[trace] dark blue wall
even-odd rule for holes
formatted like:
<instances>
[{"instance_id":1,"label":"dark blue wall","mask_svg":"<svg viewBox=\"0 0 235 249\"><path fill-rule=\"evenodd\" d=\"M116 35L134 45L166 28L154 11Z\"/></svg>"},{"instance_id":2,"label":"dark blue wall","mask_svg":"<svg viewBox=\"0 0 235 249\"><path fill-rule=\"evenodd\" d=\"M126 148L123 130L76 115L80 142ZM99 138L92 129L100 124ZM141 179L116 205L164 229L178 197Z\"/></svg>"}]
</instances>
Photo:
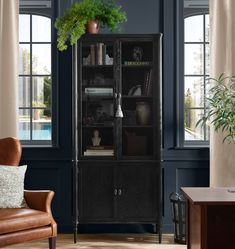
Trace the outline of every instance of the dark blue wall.
<instances>
[{"instance_id":1,"label":"dark blue wall","mask_svg":"<svg viewBox=\"0 0 235 249\"><path fill-rule=\"evenodd\" d=\"M163 33L163 148L163 157L164 161L163 165L164 223L164 231L172 231L171 213L169 200L169 196L172 191L179 191L180 187L185 186L208 186L209 182L208 157L208 149L198 148L181 148L178 146L178 110L179 102L177 99L178 86L179 82L178 77L178 63L183 60L178 55L178 43L180 29L176 26L181 23L183 19L181 14L182 0L118 0L117 2L122 5L128 16L128 22L123 25L122 32L129 33L155 33L159 32ZM31 189L53 189L56 193L53 205L53 211L61 232L72 232L72 165L71 160L72 156L71 119L71 83L72 79L71 72L71 48L62 53L55 52L54 61L54 68L58 73L57 78L53 79L56 85L54 89L54 97L58 98L57 113L55 120L58 124L58 146L51 148L23 148L23 162L29 165L28 171L26 177L26 188ZM56 16L63 14L64 10L70 6L72 0L58 0L55 9Z\"/></svg>"}]
</instances>

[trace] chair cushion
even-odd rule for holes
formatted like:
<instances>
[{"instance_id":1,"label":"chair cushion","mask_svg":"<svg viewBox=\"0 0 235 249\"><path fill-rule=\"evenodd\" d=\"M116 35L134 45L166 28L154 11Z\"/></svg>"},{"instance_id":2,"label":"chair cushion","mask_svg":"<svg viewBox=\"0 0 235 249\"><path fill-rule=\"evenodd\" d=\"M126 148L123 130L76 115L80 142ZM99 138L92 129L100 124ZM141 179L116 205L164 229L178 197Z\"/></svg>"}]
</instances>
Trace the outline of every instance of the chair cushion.
<instances>
[{"instance_id":1,"label":"chair cushion","mask_svg":"<svg viewBox=\"0 0 235 249\"><path fill-rule=\"evenodd\" d=\"M21 167L14 166L0 165L0 208L19 208L26 207L24 200L24 179L27 166L19 166Z\"/></svg>"},{"instance_id":2,"label":"chair cushion","mask_svg":"<svg viewBox=\"0 0 235 249\"><path fill-rule=\"evenodd\" d=\"M27 208L7 208L5 209L0 209L0 234L3 234L18 231L45 226L51 224L51 221L50 216L48 213Z\"/></svg>"}]
</instances>

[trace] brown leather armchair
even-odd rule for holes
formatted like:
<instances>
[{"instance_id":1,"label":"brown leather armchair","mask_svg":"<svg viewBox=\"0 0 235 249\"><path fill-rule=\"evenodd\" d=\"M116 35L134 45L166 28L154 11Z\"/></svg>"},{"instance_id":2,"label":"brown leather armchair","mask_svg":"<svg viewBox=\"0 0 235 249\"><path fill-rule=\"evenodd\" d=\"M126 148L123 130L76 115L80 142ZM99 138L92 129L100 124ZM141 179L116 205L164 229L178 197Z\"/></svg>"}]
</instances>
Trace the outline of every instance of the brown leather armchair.
<instances>
[{"instance_id":1,"label":"brown leather armchair","mask_svg":"<svg viewBox=\"0 0 235 249\"><path fill-rule=\"evenodd\" d=\"M13 244L45 238L49 238L49 249L55 249L56 247L57 225L53 218L50 207L52 199L54 195L54 191L25 191L24 195L28 206L28 208L8 208L0 209L0 247L2 247ZM0 165L9 165L18 166L20 161L21 155L21 145L18 139L12 138L7 138L3 139L0 139Z\"/></svg>"}]
</instances>

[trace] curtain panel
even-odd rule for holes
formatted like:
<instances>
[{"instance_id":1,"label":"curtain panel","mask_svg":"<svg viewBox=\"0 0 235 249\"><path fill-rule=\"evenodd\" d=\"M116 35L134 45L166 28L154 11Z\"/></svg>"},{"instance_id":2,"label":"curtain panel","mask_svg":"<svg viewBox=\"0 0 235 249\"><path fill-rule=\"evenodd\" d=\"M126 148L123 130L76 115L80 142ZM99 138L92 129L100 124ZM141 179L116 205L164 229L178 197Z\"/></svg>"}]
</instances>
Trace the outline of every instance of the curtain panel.
<instances>
[{"instance_id":1,"label":"curtain panel","mask_svg":"<svg viewBox=\"0 0 235 249\"><path fill-rule=\"evenodd\" d=\"M10 136L18 137L18 30L19 8L19 0L0 0L0 138Z\"/></svg>"},{"instance_id":2,"label":"curtain panel","mask_svg":"<svg viewBox=\"0 0 235 249\"><path fill-rule=\"evenodd\" d=\"M234 13L235 9L235 0L210 0L209 4L210 16L210 76L217 78L223 73L228 76L235 75L235 17ZM224 187L235 186L235 143L222 142L225 135L221 132L215 132L211 126L210 139L210 187Z\"/></svg>"}]
</instances>

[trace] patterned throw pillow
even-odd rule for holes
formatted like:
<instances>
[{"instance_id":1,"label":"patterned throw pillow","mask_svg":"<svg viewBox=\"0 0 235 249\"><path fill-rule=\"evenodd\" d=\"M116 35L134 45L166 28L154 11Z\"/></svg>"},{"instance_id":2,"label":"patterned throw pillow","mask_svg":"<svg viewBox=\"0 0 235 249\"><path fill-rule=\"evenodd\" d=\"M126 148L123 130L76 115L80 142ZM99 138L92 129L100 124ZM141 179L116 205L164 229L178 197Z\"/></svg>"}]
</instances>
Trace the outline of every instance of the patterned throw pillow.
<instances>
[{"instance_id":1,"label":"patterned throw pillow","mask_svg":"<svg viewBox=\"0 0 235 249\"><path fill-rule=\"evenodd\" d=\"M27 167L27 165L16 167L18 166L10 166L0 165L0 208L19 208L26 207L26 204L24 198L24 180L25 174Z\"/></svg>"}]
</instances>

